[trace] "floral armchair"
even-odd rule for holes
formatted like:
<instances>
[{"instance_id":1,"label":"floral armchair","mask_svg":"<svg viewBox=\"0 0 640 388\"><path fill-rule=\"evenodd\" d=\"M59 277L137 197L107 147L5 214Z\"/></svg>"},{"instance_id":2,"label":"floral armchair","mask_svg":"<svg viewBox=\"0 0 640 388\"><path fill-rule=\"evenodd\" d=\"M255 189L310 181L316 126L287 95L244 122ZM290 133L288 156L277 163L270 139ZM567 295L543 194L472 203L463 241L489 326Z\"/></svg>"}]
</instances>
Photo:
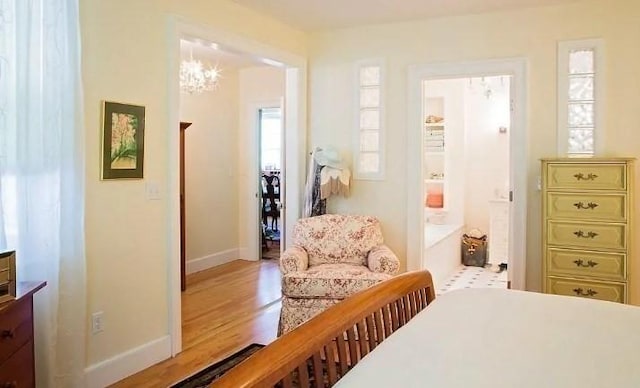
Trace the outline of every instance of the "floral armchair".
<instances>
[{"instance_id":1,"label":"floral armchair","mask_svg":"<svg viewBox=\"0 0 640 388\"><path fill-rule=\"evenodd\" d=\"M282 274L282 308L279 327L279 335L288 332L332 305L353 294L391 277L399 271L399 261L396 255L384 245L379 221L375 217L352 215L323 215L298 220L293 230L293 245L284 252L280 259L280 266Z\"/></svg>"}]
</instances>

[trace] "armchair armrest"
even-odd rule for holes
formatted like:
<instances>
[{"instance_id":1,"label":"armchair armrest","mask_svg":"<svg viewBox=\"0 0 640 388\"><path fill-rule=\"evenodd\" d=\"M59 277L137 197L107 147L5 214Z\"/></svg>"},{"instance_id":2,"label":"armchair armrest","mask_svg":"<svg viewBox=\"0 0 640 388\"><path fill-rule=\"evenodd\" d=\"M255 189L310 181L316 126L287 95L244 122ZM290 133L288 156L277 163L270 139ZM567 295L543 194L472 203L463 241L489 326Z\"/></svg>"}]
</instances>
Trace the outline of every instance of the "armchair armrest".
<instances>
[{"instance_id":1,"label":"armchair armrest","mask_svg":"<svg viewBox=\"0 0 640 388\"><path fill-rule=\"evenodd\" d=\"M298 246L292 246L284 251L280 259L280 268L283 276L284 275L291 272L305 271L308 267L308 254L302 247Z\"/></svg>"},{"instance_id":2,"label":"armchair armrest","mask_svg":"<svg viewBox=\"0 0 640 388\"><path fill-rule=\"evenodd\" d=\"M399 258L385 245L381 245L372 249L367 256L367 265L370 270L374 272L384 273L394 275L399 271Z\"/></svg>"}]
</instances>

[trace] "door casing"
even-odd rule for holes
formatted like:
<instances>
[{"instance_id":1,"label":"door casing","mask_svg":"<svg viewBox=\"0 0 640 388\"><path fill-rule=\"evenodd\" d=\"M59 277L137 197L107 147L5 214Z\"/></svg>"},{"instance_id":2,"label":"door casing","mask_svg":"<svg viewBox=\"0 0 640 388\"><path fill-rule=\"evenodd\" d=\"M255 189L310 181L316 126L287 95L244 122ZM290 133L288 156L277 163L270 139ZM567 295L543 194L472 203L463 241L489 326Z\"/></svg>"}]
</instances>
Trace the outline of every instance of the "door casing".
<instances>
[{"instance_id":1,"label":"door casing","mask_svg":"<svg viewBox=\"0 0 640 388\"><path fill-rule=\"evenodd\" d=\"M510 260L509 281L513 289L525 290L526 284L526 257L527 167L528 153L526 140L527 136L527 62L525 58L508 58L463 62L439 63L410 66L408 76L407 166L423 166L422 139L422 82L426 80L475 77L499 75L509 75L513 76L511 93L512 105L512 122L510 134L510 178L513 197L509 237L510 245ZM421 270L424 259L424 229L425 221L422 197L422 168L407 168L407 270Z\"/></svg>"}]
</instances>

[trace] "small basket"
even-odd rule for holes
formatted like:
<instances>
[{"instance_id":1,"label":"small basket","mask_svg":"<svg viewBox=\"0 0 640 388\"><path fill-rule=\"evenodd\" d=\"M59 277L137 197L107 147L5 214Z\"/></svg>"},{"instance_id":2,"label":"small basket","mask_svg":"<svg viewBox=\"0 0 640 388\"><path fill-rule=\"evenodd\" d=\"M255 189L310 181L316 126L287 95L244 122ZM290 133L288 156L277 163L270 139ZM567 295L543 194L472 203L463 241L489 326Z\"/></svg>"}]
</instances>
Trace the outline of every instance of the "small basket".
<instances>
[{"instance_id":1,"label":"small basket","mask_svg":"<svg viewBox=\"0 0 640 388\"><path fill-rule=\"evenodd\" d=\"M485 235L479 238L472 237L466 234L462 235L461 248L462 265L469 266L483 267L486 265L487 251L487 236Z\"/></svg>"}]
</instances>

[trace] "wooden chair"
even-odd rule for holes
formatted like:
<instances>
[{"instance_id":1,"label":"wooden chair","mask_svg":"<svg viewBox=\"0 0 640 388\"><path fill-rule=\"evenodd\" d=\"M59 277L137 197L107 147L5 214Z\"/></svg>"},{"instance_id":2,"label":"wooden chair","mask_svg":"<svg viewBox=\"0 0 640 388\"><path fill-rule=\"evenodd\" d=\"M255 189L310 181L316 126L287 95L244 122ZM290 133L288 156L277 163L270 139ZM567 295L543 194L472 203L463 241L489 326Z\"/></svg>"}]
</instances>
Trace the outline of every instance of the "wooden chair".
<instances>
[{"instance_id":1,"label":"wooden chair","mask_svg":"<svg viewBox=\"0 0 640 388\"><path fill-rule=\"evenodd\" d=\"M325 311L278 339L232 369L213 384L214 388L269 387L331 387L371 351L431 303L435 298L434 287L429 271L418 271L400 275L353 295Z\"/></svg>"}]
</instances>

